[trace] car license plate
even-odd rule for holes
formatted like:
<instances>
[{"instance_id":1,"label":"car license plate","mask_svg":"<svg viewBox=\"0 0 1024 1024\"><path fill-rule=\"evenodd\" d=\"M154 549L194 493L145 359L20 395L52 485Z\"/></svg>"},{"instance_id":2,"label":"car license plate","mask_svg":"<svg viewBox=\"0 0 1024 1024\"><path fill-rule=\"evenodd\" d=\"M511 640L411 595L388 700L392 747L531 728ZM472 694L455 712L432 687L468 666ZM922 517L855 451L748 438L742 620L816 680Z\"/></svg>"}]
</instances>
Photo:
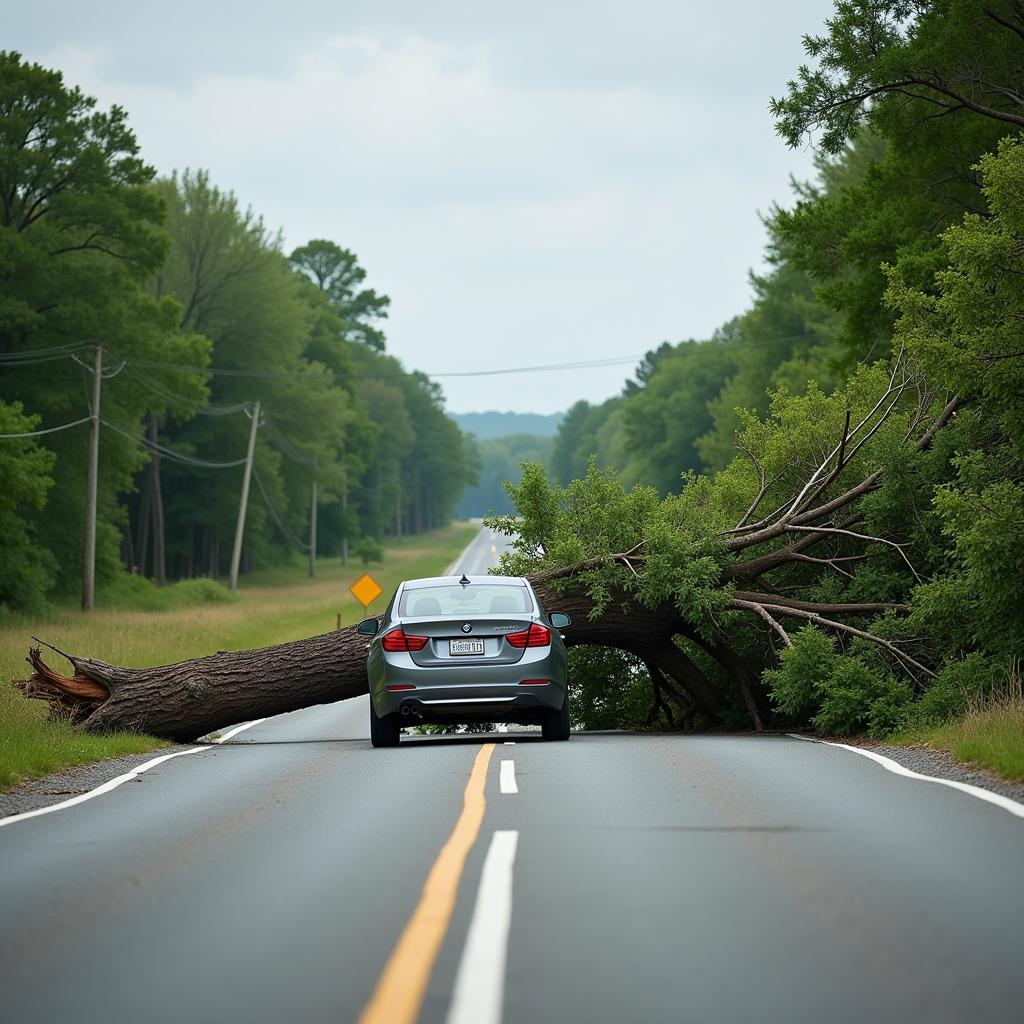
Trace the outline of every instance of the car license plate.
<instances>
[{"instance_id":1,"label":"car license plate","mask_svg":"<svg viewBox=\"0 0 1024 1024\"><path fill-rule=\"evenodd\" d=\"M450 642L450 656L480 655L484 654L484 639L452 639Z\"/></svg>"}]
</instances>

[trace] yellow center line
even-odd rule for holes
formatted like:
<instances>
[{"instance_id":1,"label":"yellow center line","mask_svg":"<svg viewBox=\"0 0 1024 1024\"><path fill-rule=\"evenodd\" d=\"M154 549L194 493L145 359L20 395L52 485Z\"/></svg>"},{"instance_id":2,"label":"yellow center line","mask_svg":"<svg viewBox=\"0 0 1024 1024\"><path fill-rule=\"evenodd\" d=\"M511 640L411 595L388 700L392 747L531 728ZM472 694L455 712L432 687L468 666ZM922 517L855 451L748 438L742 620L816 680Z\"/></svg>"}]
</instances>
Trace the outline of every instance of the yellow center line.
<instances>
[{"instance_id":1,"label":"yellow center line","mask_svg":"<svg viewBox=\"0 0 1024 1024\"><path fill-rule=\"evenodd\" d=\"M375 990L359 1019L359 1024L413 1024L419 1012L430 976L454 909L458 886L466 858L478 835L485 812L485 786L487 770L495 744L487 743L477 754L464 794L463 809L449 838L441 849L424 885L420 899L379 979Z\"/></svg>"}]
</instances>

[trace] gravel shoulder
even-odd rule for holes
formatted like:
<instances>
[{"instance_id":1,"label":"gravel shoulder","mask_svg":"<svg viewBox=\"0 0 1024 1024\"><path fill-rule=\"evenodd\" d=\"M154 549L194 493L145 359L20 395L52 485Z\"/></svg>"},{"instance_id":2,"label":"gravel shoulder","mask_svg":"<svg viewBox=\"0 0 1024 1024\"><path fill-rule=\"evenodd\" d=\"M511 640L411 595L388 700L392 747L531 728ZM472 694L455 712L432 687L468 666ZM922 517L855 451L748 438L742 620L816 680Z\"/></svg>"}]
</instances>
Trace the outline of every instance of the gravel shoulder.
<instances>
[{"instance_id":1,"label":"gravel shoulder","mask_svg":"<svg viewBox=\"0 0 1024 1024\"><path fill-rule=\"evenodd\" d=\"M918 773L970 784L1024 803L1024 784L1008 781L983 768L959 762L948 752L927 747L909 746L896 746L859 741L843 740L841 742L880 754Z\"/></svg>"},{"instance_id":2,"label":"gravel shoulder","mask_svg":"<svg viewBox=\"0 0 1024 1024\"><path fill-rule=\"evenodd\" d=\"M83 794L160 756L187 749L192 745L174 745L141 754L124 756L69 768L55 774L26 780L7 792L0 793L0 818L46 807Z\"/></svg>"}]
</instances>

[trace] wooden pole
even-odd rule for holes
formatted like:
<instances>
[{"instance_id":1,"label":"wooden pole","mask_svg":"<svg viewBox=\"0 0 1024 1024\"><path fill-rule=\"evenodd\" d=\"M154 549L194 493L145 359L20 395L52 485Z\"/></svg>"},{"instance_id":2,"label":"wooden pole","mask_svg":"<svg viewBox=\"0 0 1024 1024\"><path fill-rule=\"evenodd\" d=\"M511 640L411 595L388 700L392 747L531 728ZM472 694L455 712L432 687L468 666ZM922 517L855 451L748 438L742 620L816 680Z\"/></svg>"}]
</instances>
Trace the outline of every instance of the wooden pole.
<instances>
[{"instance_id":1,"label":"wooden pole","mask_svg":"<svg viewBox=\"0 0 1024 1024\"><path fill-rule=\"evenodd\" d=\"M342 495L342 530L343 530L341 542L341 562L344 567L348 564L349 552L348 523L348 481L347 476L348 472L346 466L344 473Z\"/></svg>"},{"instance_id":2,"label":"wooden pole","mask_svg":"<svg viewBox=\"0 0 1024 1024\"><path fill-rule=\"evenodd\" d=\"M310 520L310 541L309 564L309 576L314 579L316 572L317 532L317 481L315 476L312 482Z\"/></svg>"},{"instance_id":3,"label":"wooden pole","mask_svg":"<svg viewBox=\"0 0 1024 1024\"><path fill-rule=\"evenodd\" d=\"M151 460L152 486L151 494L153 521L153 578L158 586L163 586L166 582L166 557L164 513L160 477L161 467L159 451L154 447L150 452ZM158 441L158 428L156 414L150 413L148 426L150 442L155 446Z\"/></svg>"},{"instance_id":4,"label":"wooden pole","mask_svg":"<svg viewBox=\"0 0 1024 1024\"><path fill-rule=\"evenodd\" d=\"M83 611L91 611L94 606L95 584L95 565L99 443L102 366L102 345L97 345L95 355L91 418L91 430L87 480L87 499L84 546L83 581L81 606Z\"/></svg>"},{"instance_id":5,"label":"wooden pole","mask_svg":"<svg viewBox=\"0 0 1024 1024\"><path fill-rule=\"evenodd\" d=\"M252 413L246 460L243 477L243 482L233 548L229 580L229 589L233 591L237 589L237 584L247 506L253 465L256 432L259 424L261 402L256 400Z\"/></svg>"}]
</instances>

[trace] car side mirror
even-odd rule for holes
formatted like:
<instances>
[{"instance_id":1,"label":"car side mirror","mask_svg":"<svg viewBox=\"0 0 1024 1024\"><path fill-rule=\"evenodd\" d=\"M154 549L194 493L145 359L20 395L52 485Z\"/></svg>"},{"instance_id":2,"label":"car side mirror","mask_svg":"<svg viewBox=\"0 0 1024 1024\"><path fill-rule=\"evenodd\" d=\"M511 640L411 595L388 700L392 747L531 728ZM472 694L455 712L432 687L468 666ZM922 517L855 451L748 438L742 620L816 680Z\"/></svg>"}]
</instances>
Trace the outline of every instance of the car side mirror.
<instances>
[{"instance_id":1,"label":"car side mirror","mask_svg":"<svg viewBox=\"0 0 1024 1024\"><path fill-rule=\"evenodd\" d=\"M375 618L368 618L361 621L357 627L357 633L370 636L375 636L379 629L379 621Z\"/></svg>"},{"instance_id":2,"label":"car side mirror","mask_svg":"<svg viewBox=\"0 0 1024 1024\"><path fill-rule=\"evenodd\" d=\"M568 614L557 612L555 612L550 615L550 620L553 627L557 629L562 629L571 625L572 619Z\"/></svg>"}]
</instances>

